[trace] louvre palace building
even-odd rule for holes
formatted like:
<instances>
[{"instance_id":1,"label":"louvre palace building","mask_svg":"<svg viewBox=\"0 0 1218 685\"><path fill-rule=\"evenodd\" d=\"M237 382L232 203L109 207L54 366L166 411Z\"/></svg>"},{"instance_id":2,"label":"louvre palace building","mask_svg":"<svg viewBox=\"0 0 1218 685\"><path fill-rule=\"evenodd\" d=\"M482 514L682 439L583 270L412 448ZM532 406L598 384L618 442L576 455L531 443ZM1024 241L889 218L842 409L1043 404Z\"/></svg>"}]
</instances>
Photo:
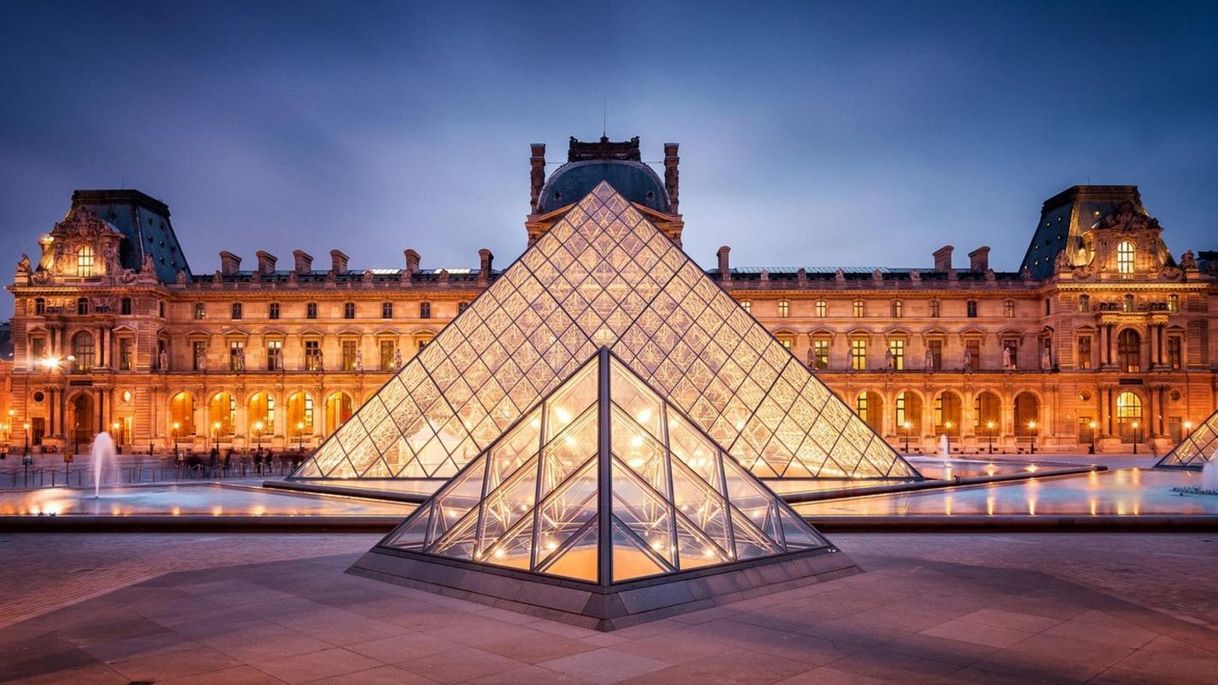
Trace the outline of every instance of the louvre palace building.
<instances>
[{"instance_id":1,"label":"louvre palace building","mask_svg":"<svg viewBox=\"0 0 1218 685\"><path fill-rule=\"evenodd\" d=\"M728 245L720 248L713 268L702 271L877 433L899 451L935 452L944 433L958 450L1127 452L1134 447L1164 452L1218 406L1218 252L1167 247L1160 222L1148 213L1136 186L1073 186L1044 201L1019 270L1000 272L989 267L989 247L978 246L960 258L946 245L917 265L894 267L792 266L764 268L733 265ZM434 267L409 248L401 264L353 265L339 248L320 261L298 249L289 255L220 253L214 269L186 257L175 234L167 204L135 190L76 190L64 217L42 235L30 231L30 249L13 273L12 361L0 362L2 430L11 450L59 450L89 443L98 430L109 430L126 450L272 447L308 450L319 446L503 274L485 248L461 268ZM536 243L604 181L678 248L685 228L679 209L678 145L665 143L662 170L642 163L639 141L571 141L566 162L547 176L544 144L531 146L531 213L524 219L528 246Z\"/></svg>"}]
</instances>

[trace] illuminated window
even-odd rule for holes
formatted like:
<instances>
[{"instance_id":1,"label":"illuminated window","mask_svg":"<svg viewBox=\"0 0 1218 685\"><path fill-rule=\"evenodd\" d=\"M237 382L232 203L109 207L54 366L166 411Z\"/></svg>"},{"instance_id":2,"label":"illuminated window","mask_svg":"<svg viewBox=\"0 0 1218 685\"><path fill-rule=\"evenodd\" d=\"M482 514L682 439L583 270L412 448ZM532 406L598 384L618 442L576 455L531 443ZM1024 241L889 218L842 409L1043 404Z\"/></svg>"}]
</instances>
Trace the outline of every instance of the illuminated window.
<instances>
[{"instance_id":1,"label":"illuminated window","mask_svg":"<svg viewBox=\"0 0 1218 685\"><path fill-rule=\"evenodd\" d=\"M270 303L268 306L268 318L272 320L278 320L280 317L280 303Z\"/></svg>"},{"instance_id":2,"label":"illuminated window","mask_svg":"<svg viewBox=\"0 0 1218 685\"><path fill-rule=\"evenodd\" d=\"M901 318L903 313L903 302L900 300L894 300L891 304L891 314L893 318Z\"/></svg>"},{"instance_id":3,"label":"illuminated window","mask_svg":"<svg viewBox=\"0 0 1218 685\"><path fill-rule=\"evenodd\" d=\"M343 310L343 319L356 319L356 306L354 302L345 302Z\"/></svg>"},{"instance_id":4,"label":"illuminated window","mask_svg":"<svg viewBox=\"0 0 1218 685\"><path fill-rule=\"evenodd\" d=\"M385 371L389 371L395 368L394 360L396 349L396 343L392 340L381 340L379 344L379 362L380 370Z\"/></svg>"},{"instance_id":5,"label":"illuminated window","mask_svg":"<svg viewBox=\"0 0 1218 685\"><path fill-rule=\"evenodd\" d=\"M306 304L306 319L318 319L318 308L316 302L310 302Z\"/></svg>"},{"instance_id":6,"label":"illuminated window","mask_svg":"<svg viewBox=\"0 0 1218 685\"><path fill-rule=\"evenodd\" d=\"M860 392L856 398L856 412L861 419L865 422L868 420L868 397L869 393L865 392Z\"/></svg>"},{"instance_id":7,"label":"illuminated window","mask_svg":"<svg viewBox=\"0 0 1218 685\"><path fill-rule=\"evenodd\" d=\"M305 366L307 371L321 371L323 362L321 354L320 340L306 340L304 344L305 350Z\"/></svg>"},{"instance_id":8,"label":"illuminated window","mask_svg":"<svg viewBox=\"0 0 1218 685\"><path fill-rule=\"evenodd\" d=\"M231 304L231 318L234 320L239 320L243 318L243 307L242 303L237 302Z\"/></svg>"},{"instance_id":9,"label":"illuminated window","mask_svg":"<svg viewBox=\"0 0 1218 685\"><path fill-rule=\"evenodd\" d=\"M229 352L229 367L230 371L243 371L245 367L245 356L244 341L235 340L230 341Z\"/></svg>"},{"instance_id":10,"label":"illuminated window","mask_svg":"<svg viewBox=\"0 0 1218 685\"><path fill-rule=\"evenodd\" d=\"M792 341L788 338L780 338L779 341L783 348L790 351L792 346Z\"/></svg>"},{"instance_id":11,"label":"illuminated window","mask_svg":"<svg viewBox=\"0 0 1218 685\"><path fill-rule=\"evenodd\" d=\"M1171 294L1168 298L1168 312L1179 312L1179 295L1175 294Z\"/></svg>"},{"instance_id":12,"label":"illuminated window","mask_svg":"<svg viewBox=\"0 0 1218 685\"><path fill-rule=\"evenodd\" d=\"M1125 329L1118 336L1118 363L1121 371L1131 373L1140 371L1141 337L1134 329Z\"/></svg>"},{"instance_id":13,"label":"illuminated window","mask_svg":"<svg viewBox=\"0 0 1218 685\"><path fill-rule=\"evenodd\" d=\"M277 371L283 369L282 360L282 348L283 344L281 340L271 340L267 342L267 371Z\"/></svg>"},{"instance_id":14,"label":"illuminated window","mask_svg":"<svg viewBox=\"0 0 1218 685\"><path fill-rule=\"evenodd\" d=\"M904 362L905 340L889 340L889 351L892 357L892 368L895 370L904 370Z\"/></svg>"},{"instance_id":15,"label":"illuminated window","mask_svg":"<svg viewBox=\"0 0 1218 685\"><path fill-rule=\"evenodd\" d=\"M93 275L95 253L91 245L81 246L77 254L77 277L89 277Z\"/></svg>"},{"instance_id":16,"label":"illuminated window","mask_svg":"<svg viewBox=\"0 0 1218 685\"><path fill-rule=\"evenodd\" d=\"M1013 318L1015 315L1015 302L1012 300L1005 300L1003 304L1004 317L1009 318Z\"/></svg>"},{"instance_id":17,"label":"illuminated window","mask_svg":"<svg viewBox=\"0 0 1218 685\"><path fill-rule=\"evenodd\" d=\"M1078 368L1082 370L1087 370L1091 368L1092 364L1091 358L1092 354L1091 340L1091 336L1081 336L1078 342Z\"/></svg>"},{"instance_id":18,"label":"illuminated window","mask_svg":"<svg viewBox=\"0 0 1218 685\"><path fill-rule=\"evenodd\" d=\"M1078 312L1085 313L1090 311L1090 300L1089 295L1085 294L1081 294L1078 299Z\"/></svg>"},{"instance_id":19,"label":"illuminated window","mask_svg":"<svg viewBox=\"0 0 1218 685\"><path fill-rule=\"evenodd\" d=\"M969 318L976 318L978 315L978 305L976 300L968 300L966 303L966 316Z\"/></svg>"},{"instance_id":20,"label":"illuminated window","mask_svg":"<svg viewBox=\"0 0 1218 685\"><path fill-rule=\"evenodd\" d=\"M1135 253L1135 247L1133 242L1126 240L1117 244L1117 272L1122 275L1130 275L1134 273Z\"/></svg>"},{"instance_id":21,"label":"illuminated window","mask_svg":"<svg viewBox=\"0 0 1218 685\"><path fill-rule=\"evenodd\" d=\"M1146 432L1141 424L1142 414L1142 402L1139 396L1132 392L1126 391L1118 394L1116 403L1119 432L1122 442L1129 443L1140 439L1145 436Z\"/></svg>"},{"instance_id":22,"label":"illuminated window","mask_svg":"<svg viewBox=\"0 0 1218 685\"><path fill-rule=\"evenodd\" d=\"M421 302L419 306L419 317L424 319L431 318L431 302Z\"/></svg>"},{"instance_id":23,"label":"illuminated window","mask_svg":"<svg viewBox=\"0 0 1218 685\"><path fill-rule=\"evenodd\" d=\"M751 301L744 300L739 303L742 308L747 312L751 314L752 309L752 305Z\"/></svg>"},{"instance_id":24,"label":"illuminated window","mask_svg":"<svg viewBox=\"0 0 1218 685\"><path fill-rule=\"evenodd\" d=\"M866 370L867 366L867 341L864 339L853 339L851 342L851 370Z\"/></svg>"},{"instance_id":25,"label":"illuminated window","mask_svg":"<svg viewBox=\"0 0 1218 685\"><path fill-rule=\"evenodd\" d=\"M829 340L820 339L813 341L813 364L816 369L826 369L829 365Z\"/></svg>"},{"instance_id":26,"label":"illuminated window","mask_svg":"<svg viewBox=\"0 0 1218 685\"><path fill-rule=\"evenodd\" d=\"M865 316L865 308L864 301L860 299L855 299L852 303L852 316L856 318L861 318Z\"/></svg>"},{"instance_id":27,"label":"illuminated window","mask_svg":"<svg viewBox=\"0 0 1218 685\"><path fill-rule=\"evenodd\" d=\"M345 371L352 371L356 370L357 340L343 340L341 344L341 368Z\"/></svg>"},{"instance_id":28,"label":"illuminated window","mask_svg":"<svg viewBox=\"0 0 1218 685\"><path fill-rule=\"evenodd\" d=\"M929 304L929 317L936 318L940 317L940 302L937 300L931 300Z\"/></svg>"},{"instance_id":29,"label":"illuminated window","mask_svg":"<svg viewBox=\"0 0 1218 685\"><path fill-rule=\"evenodd\" d=\"M72 352L74 359L72 362L72 371L82 373L91 371L94 363L94 340L92 335L87 332L82 331L75 334L72 339Z\"/></svg>"},{"instance_id":30,"label":"illuminated window","mask_svg":"<svg viewBox=\"0 0 1218 685\"><path fill-rule=\"evenodd\" d=\"M1134 298L1132 294L1125 294L1122 300L1122 310L1125 312L1133 312L1135 309L1135 302Z\"/></svg>"},{"instance_id":31,"label":"illuminated window","mask_svg":"<svg viewBox=\"0 0 1218 685\"><path fill-rule=\"evenodd\" d=\"M819 318L825 318L827 315L827 302L824 300L817 300L815 303L815 315Z\"/></svg>"},{"instance_id":32,"label":"illuminated window","mask_svg":"<svg viewBox=\"0 0 1218 685\"><path fill-rule=\"evenodd\" d=\"M201 302L196 302L198 303L194 303L193 310L193 318L196 320L204 320L206 317L206 309L205 304Z\"/></svg>"},{"instance_id":33,"label":"illuminated window","mask_svg":"<svg viewBox=\"0 0 1218 685\"><path fill-rule=\"evenodd\" d=\"M789 317L790 305L789 301L785 299L778 301L778 316L782 318Z\"/></svg>"}]
</instances>

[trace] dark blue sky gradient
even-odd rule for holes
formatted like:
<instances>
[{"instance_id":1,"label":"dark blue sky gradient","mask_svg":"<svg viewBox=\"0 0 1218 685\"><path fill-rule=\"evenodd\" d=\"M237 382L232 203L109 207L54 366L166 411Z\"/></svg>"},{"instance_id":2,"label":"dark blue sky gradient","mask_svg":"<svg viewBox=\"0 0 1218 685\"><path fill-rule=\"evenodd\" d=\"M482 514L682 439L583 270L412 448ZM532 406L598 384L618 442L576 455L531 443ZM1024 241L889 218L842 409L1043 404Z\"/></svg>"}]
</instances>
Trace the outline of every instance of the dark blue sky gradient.
<instances>
[{"instance_id":1,"label":"dark blue sky gradient","mask_svg":"<svg viewBox=\"0 0 1218 685\"><path fill-rule=\"evenodd\" d=\"M645 160L659 161L665 140L682 143L681 199L687 252L708 266L718 245L731 244L735 266L929 266L933 249L951 242L962 266L968 250L989 243L995 268L1014 269L1022 257L1044 199L1076 182L1138 184L1172 251L1218 248L1218 12L1213 4L1159 3L640 3L550 4L177 2L7 3L0 34L0 261L9 269L66 210L73 188L135 187L170 204L174 225L195 273L214 272L219 249L231 249L252 265L256 249L267 249L289 265L293 248L303 248L324 265L333 246L350 254L352 268L402 266L404 247L419 250L425 267L477 265L476 249L489 246L504 267L525 244L529 142L546 142L550 161L563 161L567 135L596 139L606 99L610 137L642 136ZM2 298L0 316L11 314L11 298Z\"/></svg>"}]
</instances>

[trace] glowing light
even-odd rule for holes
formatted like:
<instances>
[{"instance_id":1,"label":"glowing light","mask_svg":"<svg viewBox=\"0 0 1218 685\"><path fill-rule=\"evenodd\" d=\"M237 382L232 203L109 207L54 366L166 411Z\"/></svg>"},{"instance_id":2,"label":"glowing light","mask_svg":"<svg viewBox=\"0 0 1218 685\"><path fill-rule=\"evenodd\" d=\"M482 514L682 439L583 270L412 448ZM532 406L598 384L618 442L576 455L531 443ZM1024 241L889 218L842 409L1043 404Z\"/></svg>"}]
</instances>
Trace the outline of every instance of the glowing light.
<instances>
[{"instance_id":1,"label":"glowing light","mask_svg":"<svg viewBox=\"0 0 1218 685\"><path fill-rule=\"evenodd\" d=\"M495 550L494 555L495 558L500 559L506 557L506 552L501 548Z\"/></svg>"},{"instance_id":2,"label":"glowing light","mask_svg":"<svg viewBox=\"0 0 1218 685\"><path fill-rule=\"evenodd\" d=\"M630 460L629 459L628 463L630 467L637 470L643 466L645 462L642 458L634 458Z\"/></svg>"},{"instance_id":3,"label":"glowing light","mask_svg":"<svg viewBox=\"0 0 1218 685\"><path fill-rule=\"evenodd\" d=\"M1038 471L1038 468L1036 464L1029 464L1025 469L1026 471L1030 473L1034 473Z\"/></svg>"},{"instance_id":4,"label":"glowing light","mask_svg":"<svg viewBox=\"0 0 1218 685\"><path fill-rule=\"evenodd\" d=\"M565 408L561 407L555 407L555 412L558 418L561 423L565 424L570 422L572 418L570 414Z\"/></svg>"},{"instance_id":5,"label":"glowing light","mask_svg":"<svg viewBox=\"0 0 1218 685\"><path fill-rule=\"evenodd\" d=\"M530 427L534 429L540 429L540 420L535 418L530 422ZM504 409L503 413L506 417L508 414L508 410Z\"/></svg>"},{"instance_id":6,"label":"glowing light","mask_svg":"<svg viewBox=\"0 0 1218 685\"><path fill-rule=\"evenodd\" d=\"M646 423L650 420L651 416L651 411L649 408L645 408L638 413L636 418L639 423Z\"/></svg>"},{"instance_id":7,"label":"glowing light","mask_svg":"<svg viewBox=\"0 0 1218 685\"><path fill-rule=\"evenodd\" d=\"M639 435L635 435L630 438L630 446L636 448L642 446L643 442L643 438Z\"/></svg>"}]
</instances>

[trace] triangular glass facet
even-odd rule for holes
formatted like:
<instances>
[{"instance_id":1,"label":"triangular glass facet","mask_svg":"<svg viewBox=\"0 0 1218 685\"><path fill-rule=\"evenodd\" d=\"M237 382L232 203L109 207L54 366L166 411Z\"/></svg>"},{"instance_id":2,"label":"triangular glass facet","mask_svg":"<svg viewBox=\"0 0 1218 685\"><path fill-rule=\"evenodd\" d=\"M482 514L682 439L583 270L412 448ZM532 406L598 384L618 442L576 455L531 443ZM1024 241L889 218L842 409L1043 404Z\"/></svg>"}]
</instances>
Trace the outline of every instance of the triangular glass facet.
<instances>
[{"instance_id":1,"label":"triangular glass facet","mask_svg":"<svg viewBox=\"0 0 1218 685\"><path fill-rule=\"evenodd\" d=\"M828 543L676 407L604 348L534 406L382 542L385 547L607 585L652 576L827 547ZM547 424L559 409L571 409L544 446ZM629 395L612 393L614 387L630 388Z\"/></svg>"},{"instance_id":2,"label":"triangular glass facet","mask_svg":"<svg viewBox=\"0 0 1218 685\"><path fill-rule=\"evenodd\" d=\"M700 433L712 436L722 449L759 476L874 477L917 477L917 473L685 254L607 183L601 183L540 238L292 474L294 478L382 478L387 471L375 462L380 455L396 477L446 477L464 465L552 390L598 347L607 346L637 371L640 383L658 388ZM576 384L543 420L552 436L578 417L589 385ZM647 407L627 382L612 400L661 442L655 406ZM797 452L814 435L817 453L806 458Z\"/></svg>"},{"instance_id":3,"label":"triangular glass facet","mask_svg":"<svg viewBox=\"0 0 1218 685\"><path fill-rule=\"evenodd\" d=\"M1156 464L1156 466L1169 467L1201 468L1206 464L1214 461L1218 454L1218 411L1212 414L1201 424L1194 429L1190 430L1172 450Z\"/></svg>"}]
</instances>

